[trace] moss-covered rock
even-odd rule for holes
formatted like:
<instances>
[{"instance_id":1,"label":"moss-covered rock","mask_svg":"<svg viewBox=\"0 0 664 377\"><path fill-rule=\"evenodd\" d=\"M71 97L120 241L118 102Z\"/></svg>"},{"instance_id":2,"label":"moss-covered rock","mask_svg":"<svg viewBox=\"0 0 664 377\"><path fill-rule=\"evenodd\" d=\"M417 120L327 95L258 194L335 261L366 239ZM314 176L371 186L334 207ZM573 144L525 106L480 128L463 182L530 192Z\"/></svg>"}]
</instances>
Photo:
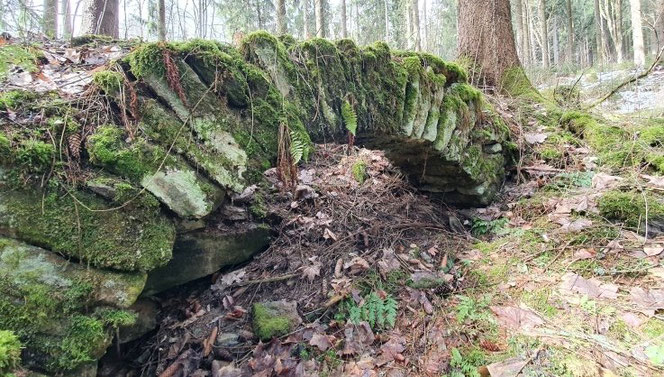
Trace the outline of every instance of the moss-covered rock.
<instances>
[{"instance_id":1,"label":"moss-covered rock","mask_svg":"<svg viewBox=\"0 0 664 377\"><path fill-rule=\"evenodd\" d=\"M175 235L174 225L162 212L159 208L147 208L139 206L128 206L114 209L115 204L83 191L76 191L67 193L42 191L35 188L15 189L0 184L0 234L20 239L76 259L96 267L105 267L128 271L147 271L165 264L170 259Z\"/></svg>"},{"instance_id":2,"label":"moss-covered rock","mask_svg":"<svg viewBox=\"0 0 664 377\"><path fill-rule=\"evenodd\" d=\"M633 191L624 192L617 190L612 190L602 195L598 201L598 208L601 215L608 219L621 221L627 226L631 228L636 229L644 233L647 225L649 236L653 236L664 232L664 199L653 194Z\"/></svg>"},{"instance_id":3,"label":"moss-covered rock","mask_svg":"<svg viewBox=\"0 0 664 377\"><path fill-rule=\"evenodd\" d=\"M19 339L13 332L6 330L0 330L0 375L4 376L19 366L22 346Z\"/></svg>"},{"instance_id":4,"label":"moss-covered rock","mask_svg":"<svg viewBox=\"0 0 664 377\"><path fill-rule=\"evenodd\" d=\"M133 321L133 315L123 310L133 304L142 290L147 276L143 273L124 273L94 269L71 262L46 250L7 238L0 238L0 328L12 330L18 335L25 346L23 362L28 367L38 367L52 372L76 369L86 363L94 361L104 353L110 342L113 329Z\"/></svg>"},{"instance_id":5,"label":"moss-covered rock","mask_svg":"<svg viewBox=\"0 0 664 377\"><path fill-rule=\"evenodd\" d=\"M263 341L267 341L273 338L285 335L296 328L302 321L297 311L297 302L288 302L281 300L267 302L255 303L252 308L252 320L254 331L257 337Z\"/></svg>"}]
</instances>

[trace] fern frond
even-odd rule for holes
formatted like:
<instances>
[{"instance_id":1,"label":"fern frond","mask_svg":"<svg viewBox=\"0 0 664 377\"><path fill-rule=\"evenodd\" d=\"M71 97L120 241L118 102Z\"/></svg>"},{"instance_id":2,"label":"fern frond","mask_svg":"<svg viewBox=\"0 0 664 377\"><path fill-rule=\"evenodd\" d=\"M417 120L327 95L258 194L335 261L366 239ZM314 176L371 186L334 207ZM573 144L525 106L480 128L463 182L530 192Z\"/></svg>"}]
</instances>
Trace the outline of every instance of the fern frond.
<instances>
[{"instance_id":1,"label":"fern frond","mask_svg":"<svg viewBox=\"0 0 664 377\"><path fill-rule=\"evenodd\" d=\"M357 115L353 107L347 99L342 105L341 112L342 118L344 122L344 125L349 132L354 136L356 136L357 126Z\"/></svg>"},{"instance_id":2,"label":"fern frond","mask_svg":"<svg viewBox=\"0 0 664 377\"><path fill-rule=\"evenodd\" d=\"M289 135L291 140L290 147L290 153L294 163L296 164L300 162L305 154L306 150L308 147L306 141L301 137L299 133L292 131L294 130L289 130Z\"/></svg>"}]
</instances>

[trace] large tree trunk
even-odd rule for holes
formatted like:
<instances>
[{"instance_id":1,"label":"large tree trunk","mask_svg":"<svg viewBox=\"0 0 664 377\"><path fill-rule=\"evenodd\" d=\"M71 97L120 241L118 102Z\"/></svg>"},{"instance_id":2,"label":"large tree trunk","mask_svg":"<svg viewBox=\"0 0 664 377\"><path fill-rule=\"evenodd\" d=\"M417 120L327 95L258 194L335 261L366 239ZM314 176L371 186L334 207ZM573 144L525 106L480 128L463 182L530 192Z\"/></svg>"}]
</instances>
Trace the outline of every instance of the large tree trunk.
<instances>
[{"instance_id":1,"label":"large tree trunk","mask_svg":"<svg viewBox=\"0 0 664 377\"><path fill-rule=\"evenodd\" d=\"M326 38L325 21L325 17L324 13L325 5L324 0L314 0L315 4L316 22L316 35L320 38Z\"/></svg>"},{"instance_id":2,"label":"large tree trunk","mask_svg":"<svg viewBox=\"0 0 664 377\"><path fill-rule=\"evenodd\" d=\"M567 16L567 30L568 34L567 39L567 60L571 63L575 62L574 55L574 33L573 20L572 5L571 0L566 0Z\"/></svg>"},{"instance_id":3,"label":"large tree trunk","mask_svg":"<svg viewBox=\"0 0 664 377\"><path fill-rule=\"evenodd\" d=\"M277 34L282 35L287 33L286 18L286 11L285 0L277 0L276 9Z\"/></svg>"},{"instance_id":4,"label":"large tree trunk","mask_svg":"<svg viewBox=\"0 0 664 377\"><path fill-rule=\"evenodd\" d=\"M303 34L305 39L307 39L311 38L311 32L309 22L310 22L309 17L309 1L311 0L302 0L302 4L303 24Z\"/></svg>"},{"instance_id":5,"label":"large tree trunk","mask_svg":"<svg viewBox=\"0 0 664 377\"><path fill-rule=\"evenodd\" d=\"M165 13L166 15L165 4L165 0L158 0L158 34L159 40L164 41L166 40L166 20Z\"/></svg>"},{"instance_id":6,"label":"large tree trunk","mask_svg":"<svg viewBox=\"0 0 664 377\"><path fill-rule=\"evenodd\" d=\"M89 0L83 18L83 33L106 35L115 38L119 37L118 15L119 1L117 0Z\"/></svg>"},{"instance_id":7,"label":"large tree trunk","mask_svg":"<svg viewBox=\"0 0 664 377\"><path fill-rule=\"evenodd\" d=\"M347 15L346 0L342 0L341 3L341 28L342 38L347 38Z\"/></svg>"},{"instance_id":8,"label":"large tree trunk","mask_svg":"<svg viewBox=\"0 0 664 377\"><path fill-rule=\"evenodd\" d=\"M72 37L72 15L70 1L68 0L62 0L61 6L63 11L63 23L62 21L63 38L67 39Z\"/></svg>"},{"instance_id":9,"label":"large tree trunk","mask_svg":"<svg viewBox=\"0 0 664 377\"><path fill-rule=\"evenodd\" d=\"M602 34L602 26L600 10L599 0L594 0L594 8L595 24L596 42L597 48L596 59L599 64L602 64L603 60L603 53L604 47L603 49Z\"/></svg>"},{"instance_id":10,"label":"large tree trunk","mask_svg":"<svg viewBox=\"0 0 664 377\"><path fill-rule=\"evenodd\" d=\"M389 43L390 42L389 23L389 9L388 0L384 0L383 2L384 8L384 40Z\"/></svg>"},{"instance_id":11,"label":"large tree trunk","mask_svg":"<svg viewBox=\"0 0 664 377\"><path fill-rule=\"evenodd\" d=\"M538 4L538 12L540 23L541 43L542 65L543 67L548 68L549 66L549 56L548 35L548 31L546 13L546 0L540 0Z\"/></svg>"},{"instance_id":12,"label":"large tree trunk","mask_svg":"<svg viewBox=\"0 0 664 377\"><path fill-rule=\"evenodd\" d=\"M511 20L510 0L459 0L458 13L458 52L460 57L470 60L473 65L472 69L474 78L478 83L496 87L498 91L512 92L514 94L520 94L533 88L523 72L516 50Z\"/></svg>"},{"instance_id":13,"label":"large tree trunk","mask_svg":"<svg viewBox=\"0 0 664 377\"><path fill-rule=\"evenodd\" d=\"M58 10L57 1L59 0L45 0L44 5L43 26L44 34L50 38L56 38L58 30L57 25L57 14Z\"/></svg>"},{"instance_id":14,"label":"large tree trunk","mask_svg":"<svg viewBox=\"0 0 664 377\"><path fill-rule=\"evenodd\" d=\"M655 23L655 28L657 35L658 51L664 47L664 0L659 0L658 5L657 17Z\"/></svg>"},{"instance_id":15,"label":"large tree trunk","mask_svg":"<svg viewBox=\"0 0 664 377\"><path fill-rule=\"evenodd\" d=\"M632 27L632 33L634 56L634 61L635 65L639 66L643 66L645 63L645 57L643 36L641 14L641 7L640 0L630 0L631 15Z\"/></svg>"},{"instance_id":16,"label":"large tree trunk","mask_svg":"<svg viewBox=\"0 0 664 377\"><path fill-rule=\"evenodd\" d=\"M555 66L558 66L559 62L559 50L558 29L558 20L557 15L554 15L552 19L553 25L553 61Z\"/></svg>"},{"instance_id":17,"label":"large tree trunk","mask_svg":"<svg viewBox=\"0 0 664 377\"><path fill-rule=\"evenodd\" d=\"M520 53L521 60L525 62L524 51L524 36L523 13L523 7L522 0L515 0L515 16L514 14L516 28L515 32L516 36L516 44L518 53Z\"/></svg>"},{"instance_id":18,"label":"large tree trunk","mask_svg":"<svg viewBox=\"0 0 664 377\"><path fill-rule=\"evenodd\" d=\"M413 35L414 40L414 44L413 48L417 51L422 51L421 44L421 38L419 16L419 0L411 0L411 20L412 24L411 28Z\"/></svg>"},{"instance_id":19,"label":"large tree trunk","mask_svg":"<svg viewBox=\"0 0 664 377\"><path fill-rule=\"evenodd\" d=\"M523 4L524 6L523 10L524 34L524 50L525 61L528 65L532 64L534 60L534 56L533 51L534 44L532 36L532 32L530 12L530 8L528 0L524 0Z\"/></svg>"}]
</instances>

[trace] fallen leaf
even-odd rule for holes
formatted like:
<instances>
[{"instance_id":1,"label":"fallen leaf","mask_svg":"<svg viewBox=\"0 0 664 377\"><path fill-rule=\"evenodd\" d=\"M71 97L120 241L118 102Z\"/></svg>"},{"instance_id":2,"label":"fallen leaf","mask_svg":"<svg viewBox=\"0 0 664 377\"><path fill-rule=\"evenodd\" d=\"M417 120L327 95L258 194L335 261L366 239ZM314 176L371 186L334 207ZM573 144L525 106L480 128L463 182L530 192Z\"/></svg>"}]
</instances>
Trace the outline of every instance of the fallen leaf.
<instances>
[{"instance_id":1,"label":"fallen leaf","mask_svg":"<svg viewBox=\"0 0 664 377\"><path fill-rule=\"evenodd\" d=\"M658 255L664 251L664 246L658 244L654 244L652 245L644 246L643 250L646 255L649 256L653 256Z\"/></svg>"},{"instance_id":2,"label":"fallen leaf","mask_svg":"<svg viewBox=\"0 0 664 377\"><path fill-rule=\"evenodd\" d=\"M350 261L345 264L344 265L344 269L349 269L351 274L357 274L357 273L365 271L369 269L369 264L364 258L357 256Z\"/></svg>"},{"instance_id":3,"label":"fallen leaf","mask_svg":"<svg viewBox=\"0 0 664 377\"><path fill-rule=\"evenodd\" d=\"M587 249L583 248L576 251L575 251L574 255L573 255L575 259L579 260L592 259L596 255L596 251L593 249Z\"/></svg>"},{"instance_id":4,"label":"fallen leaf","mask_svg":"<svg viewBox=\"0 0 664 377\"><path fill-rule=\"evenodd\" d=\"M332 343L329 336L324 334L318 333L314 333L311 338L309 342L309 345L317 347L320 351L324 351L323 352L332 347Z\"/></svg>"},{"instance_id":5,"label":"fallen leaf","mask_svg":"<svg viewBox=\"0 0 664 377\"><path fill-rule=\"evenodd\" d=\"M638 327L646 321L647 320L641 317L637 314L636 313L626 312L621 315L621 319L627 324L633 328L637 328Z\"/></svg>"},{"instance_id":6,"label":"fallen leaf","mask_svg":"<svg viewBox=\"0 0 664 377\"><path fill-rule=\"evenodd\" d=\"M493 363L487 366L489 372L491 377L516 377L523 369L529 362L529 360L522 357L514 357L499 362Z\"/></svg>"},{"instance_id":7,"label":"fallen leaf","mask_svg":"<svg viewBox=\"0 0 664 377\"><path fill-rule=\"evenodd\" d=\"M303 278L305 278L309 280L309 282L313 282L317 276L320 276L320 273L322 265L320 262L316 262L312 264L307 266L303 266L301 269Z\"/></svg>"},{"instance_id":8,"label":"fallen leaf","mask_svg":"<svg viewBox=\"0 0 664 377\"><path fill-rule=\"evenodd\" d=\"M624 178L613 176L603 173L596 173L592 179L592 188L599 190L610 188L617 186Z\"/></svg>"},{"instance_id":9,"label":"fallen leaf","mask_svg":"<svg viewBox=\"0 0 664 377\"><path fill-rule=\"evenodd\" d=\"M586 279L572 272L569 272L562 276L562 282L559 289L564 292L570 291L578 293L584 294L591 298L601 298L616 299L617 297L618 286L610 283L603 283L596 279Z\"/></svg>"},{"instance_id":10,"label":"fallen leaf","mask_svg":"<svg viewBox=\"0 0 664 377\"><path fill-rule=\"evenodd\" d=\"M216 325L212 330L209 336L203 342L203 356L206 357L211 353L213 345L214 345L217 335L219 329Z\"/></svg>"},{"instance_id":11,"label":"fallen leaf","mask_svg":"<svg viewBox=\"0 0 664 377\"><path fill-rule=\"evenodd\" d=\"M335 233L330 230L329 228L325 228L323 234L323 238L327 240L330 239L335 242L338 240L338 239Z\"/></svg>"},{"instance_id":12,"label":"fallen leaf","mask_svg":"<svg viewBox=\"0 0 664 377\"><path fill-rule=\"evenodd\" d=\"M499 321L505 326L514 330L525 329L531 329L544 323L541 317L530 309L513 306L491 306L490 309L497 317Z\"/></svg>"},{"instance_id":13,"label":"fallen leaf","mask_svg":"<svg viewBox=\"0 0 664 377\"><path fill-rule=\"evenodd\" d=\"M532 145L535 144L540 144L544 142L548 137L548 134L544 133L524 133L524 138L527 143Z\"/></svg>"},{"instance_id":14,"label":"fallen leaf","mask_svg":"<svg viewBox=\"0 0 664 377\"><path fill-rule=\"evenodd\" d=\"M566 232L577 232L589 227L593 224L591 220L583 218L581 218L573 221L569 223L565 224L561 227L561 231Z\"/></svg>"},{"instance_id":15,"label":"fallen leaf","mask_svg":"<svg viewBox=\"0 0 664 377\"><path fill-rule=\"evenodd\" d=\"M375 336L369 324L365 320L357 325L347 323L344 329L344 345L341 353L344 355L356 355L360 354L374 342Z\"/></svg>"},{"instance_id":16,"label":"fallen leaf","mask_svg":"<svg viewBox=\"0 0 664 377\"><path fill-rule=\"evenodd\" d=\"M630 290L630 298L631 300L641 312L649 316L653 316L657 310L664 309L664 290L649 290L639 287L632 287Z\"/></svg>"}]
</instances>

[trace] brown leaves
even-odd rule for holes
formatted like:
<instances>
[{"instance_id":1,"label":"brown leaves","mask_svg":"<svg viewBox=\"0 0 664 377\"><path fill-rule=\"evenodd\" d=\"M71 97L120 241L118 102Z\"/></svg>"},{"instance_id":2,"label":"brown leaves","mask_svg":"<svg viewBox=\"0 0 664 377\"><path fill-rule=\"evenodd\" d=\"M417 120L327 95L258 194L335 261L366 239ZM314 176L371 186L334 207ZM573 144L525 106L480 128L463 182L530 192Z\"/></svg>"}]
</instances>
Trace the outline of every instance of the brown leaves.
<instances>
[{"instance_id":1,"label":"brown leaves","mask_svg":"<svg viewBox=\"0 0 664 377\"><path fill-rule=\"evenodd\" d=\"M178 96L181 101L185 107L188 107L188 102L181 83L180 78L180 73L177 64L173 59L171 51L167 48L163 48L162 54L166 76L167 81L169 86Z\"/></svg>"},{"instance_id":2,"label":"brown leaves","mask_svg":"<svg viewBox=\"0 0 664 377\"><path fill-rule=\"evenodd\" d=\"M543 324L544 322L540 316L528 308L524 307L508 306L491 306L490 309L496 316L501 324L506 327L514 330L531 329Z\"/></svg>"},{"instance_id":3,"label":"brown leaves","mask_svg":"<svg viewBox=\"0 0 664 377\"><path fill-rule=\"evenodd\" d=\"M321 351L325 351L333 346L333 344L330 336L320 333L314 333L311 338L309 342L309 345L316 347Z\"/></svg>"},{"instance_id":4,"label":"brown leaves","mask_svg":"<svg viewBox=\"0 0 664 377\"><path fill-rule=\"evenodd\" d=\"M301 267L302 277L310 281L308 282L313 282L316 277L320 276L321 269L322 265L320 262L316 261L316 256L309 258L309 262L313 262L309 265Z\"/></svg>"},{"instance_id":5,"label":"brown leaves","mask_svg":"<svg viewBox=\"0 0 664 377\"><path fill-rule=\"evenodd\" d=\"M347 323L344 329L344 345L341 353L344 355L359 355L367 348L373 344L375 336L368 322L363 321L356 325L349 323Z\"/></svg>"},{"instance_id":6,"label":"brown leaves","mask_svg":"<svg viewBox=\"0 0 664 377\"><path fill-rule=\"evenodd\" d=\"M613 299L617 298L618 285L608 283L603 283L597 279L586 279L577 274L569 272L562 276L562 282L560 286L560 289L563 294L569 292L580 293L586 295L590 298L602 298Z\"/></svg>"},{"instance_id":7,"label":"brown leaves","mask_svg":"<svg viewBox=\"0 0 664 377\"><path fill-rule=\"evenodd\" d=\"M356 256L348 262L344 264L344 269L349 271L350 274L353 275L363 272L369 269L369 263L363 258L359 256Z\"/></svg>"},{"instance_id":8,"label":"brown leaves","mask_svg":"<svg viewBox=\"0 0 664 377\"><path fill-rule=\"evenodd\" d=\"M488 371L491 377L516 377L531 360L521 357L515 357L508 359L495 363L493 363L487 366Z\"/></svg>"},{"instance_id":9,"label":"brown leaves","mask_svg":"<svg viewBox=\"0 0 664 377\"><path fill-rule=\"evenodd\" d=\"M657 290L655 289L649 290L639 287L632 287L630 290L630 299L639 311L649 316L653 316L657 310L664 309L664 290Z\"/></svg>"},{"instance_id":10,"label":"brown leaves","mask_svg":"<svg viewBox=\"0 0 664 377\"><path fill-rule=\"evenodd\" d=\"M218 331L219 330L217 326L214 326L208 338L204 339L203 344L203 356L206 357L211 353L213 345L215 343Z\"/></svg>"}]
</instances>

